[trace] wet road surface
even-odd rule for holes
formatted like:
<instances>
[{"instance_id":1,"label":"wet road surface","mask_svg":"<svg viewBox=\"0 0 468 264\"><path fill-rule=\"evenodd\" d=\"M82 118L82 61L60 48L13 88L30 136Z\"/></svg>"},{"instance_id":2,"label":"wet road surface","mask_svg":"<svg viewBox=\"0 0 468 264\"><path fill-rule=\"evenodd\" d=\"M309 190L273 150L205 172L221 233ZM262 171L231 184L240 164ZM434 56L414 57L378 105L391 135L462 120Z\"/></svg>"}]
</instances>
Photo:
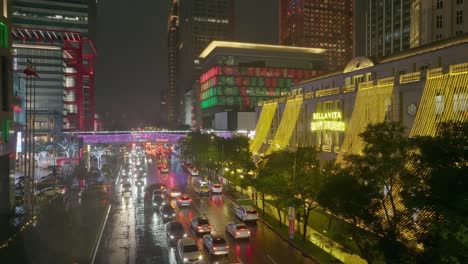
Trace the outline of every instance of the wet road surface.
<instances>
[{"instance_id":1,"label":"wet road surface","mask_svg":"<svg viewBox=\"0 0 468 264\"><path fill-rule=\"evenodd\" d=\"M226 223L236 220L234 212L235 204L228 198L223 195L217 195L202 197L193 192L192 179L181 167L177 158L173 157L170 163L170 170L168 174L162 176L158 171L156 162L148 163L147 184L163 182L169 187L177 187L184 193L188 193L192 199L192 205L187 208L179 209L173 199L171 203L176 211L177 219L185 224L186 232L196 240L204 256L205 263L239 263L292 264L308 264L313 262L283 240L260 221L255 224L248 224L252 234L251 239L235 240L224 231ZM182 263L175 255L175 248L168 245L164 228L165 223L154 208L144 200L143 188L138 189L134 186L131 197L118 199L114 202L113 219L106 229L104 241L105 247L102 247L97 263L136 263L140 264L153 263ZM209 255L207 249L203 247L202 237L197 235L189 228L191 219L204 214L210 221L213 226L213 233L224 235L230 247L230 255L221 257L213 257ZM130 231L134 227L134 232Z\"/></svg>"}]
</instances>

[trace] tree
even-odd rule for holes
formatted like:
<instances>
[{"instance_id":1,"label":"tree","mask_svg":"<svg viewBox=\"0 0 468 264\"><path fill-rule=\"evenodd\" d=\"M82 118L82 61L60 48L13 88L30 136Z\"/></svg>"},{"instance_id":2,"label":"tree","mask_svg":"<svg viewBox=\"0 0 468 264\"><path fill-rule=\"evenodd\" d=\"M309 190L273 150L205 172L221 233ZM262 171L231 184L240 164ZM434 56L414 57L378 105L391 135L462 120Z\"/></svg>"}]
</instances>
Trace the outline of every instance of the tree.
<instances>
[{"instance_id":1,"label":"tree","mask_svg":"<svg viewBox=\"0 0 468 264\"><path fill-rule=\"evenodd\" d=\"M101 165L101 159L105 152L106 152L107 146L101 145L94 145L91 151L91 155L95 157L97 161L98 167L102 166Z\"/></svg>"},{"instance_id":2,"label":"tree","mask_svg":"<svg viewBox=\"0 0 468 264\"><path fill-rule=\"evenodd\" d=\"M59 143L56 144L59 146L61 152L65 157L69 158L76 157L78 150L78 143L76 140L72 140L72 138L67 137L63 137Z\"/></svg>"},{"instance_id":3,"label":"tree","mask_svg":"<svg viewBox=\"0 0 468 264\"><path fill-rule=\"evenodd\" d=\"M277 212L279 220L280 227L282 223L281 211L291 199L290 184L290 177L288 168L288 164L291 159L291 152L284 150L273 152L273 153L265 157L259 165L258 175L255 180L255 186L262 194L263 209L264 207L264 195L266 194L270 196L272 200L271 201Z\"/></svg>"},{"instance_id":4,"label":"tree","mask_svg":"<svg viewBox=\"0 0 468 264\"><path fill-rule=\"evenodd\" d=\"M417 137L412 142L415 149L412 153L411 162L413 170L404 175L402 196L406 206L413 209L415 220L420 231L418 235L418 241L424 244L424 251L420 259L421 263L435 262L440 263L464 263L468 257L468 177L468 149L467 145L468 139L468 122L449 122L439 124L436 135L432 137Z\"/></svg>"},{"instance_id":5,"label":"tree","mask_svg":"<svg viewBox=\"0 0 468 264\"><path fill-rule=\"evenodd\" d=\"M361 225L370 226L375 222L380 206L377 200L373 199L375 190L368 186L361 180L348 168L337 167L329 168L324 172L325 176L324 183L318 195L317 199L321 206L328 209L338 216L345 220L351 220L355 227L348 228L348 225L341 225L351 234L352 240L359 250L360 254L368 263L372 263L378 258L376 244L371 242L368 235L363 235L362 231L358 233L357 226Z\"/></svg>"},{"instance_id":6,"label":"tree","mask_svg":"<svg viewBox=\"0 0 468 264\"><path fill-rule=\"evenodd\" d=\"M408 138L404 134L404 128L400 123L392 122L385 122L376 124L369 124L364 132L359 135L365 144L361 154L353 154L345 156L345 162L343 165L344 173L348 173L357 178L358 182L366 187L367 192L371 195L372 201L378 203L362 204L361 208L356 208L355 215L361 215L360 209L366 212L375 212L377 216L369 222L367 227L372 232L380 235L379 240L380 246L387 262L396 263L404 263L409 256L407 247L401 242L406 239L402 234L402 229L405 225L410 211L402 205L399 195L401 184L401 175L405 175L408 169L407 163L411 150ZM373 208L378 205L377 211ZM333 212L339 215L340 212Z\"/></svg>"},{"instance_id":7,"label":"tree","mask_svg":"<svg viewBox=\"0 0 468 264\"><path fill-rule=\"evenodd\" d=\"M307 234L307 228L311 211L318 206L317 197L323 182L322 175L320 168L320 162L317 157L317 149L310 147L299 147L295 152L290 154L294 156L293 166L288 166L294 171L289 170L289 174L294 176L292 178L292 193L295 197L292 197L295 202L301 209L303 220L303 229L302 240L305 241Z\"/></svg>"}]
</instances>

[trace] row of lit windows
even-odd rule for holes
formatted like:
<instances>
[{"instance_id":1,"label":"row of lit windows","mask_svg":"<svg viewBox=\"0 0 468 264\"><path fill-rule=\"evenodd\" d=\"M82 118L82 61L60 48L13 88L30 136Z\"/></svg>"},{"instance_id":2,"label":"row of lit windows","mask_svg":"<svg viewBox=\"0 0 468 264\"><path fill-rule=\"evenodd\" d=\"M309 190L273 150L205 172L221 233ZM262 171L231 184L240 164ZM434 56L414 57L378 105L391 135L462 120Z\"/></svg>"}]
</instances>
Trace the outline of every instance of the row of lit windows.
<instances>
[{"instance_id":1,"label":"row of lit windows","mask_svg":"<svg viewBox=\"0 0 468 264\"><path fill-rule=\"evenodd\" d=\"M436 8L439 9L443 9L444 7L444 1L442 0L437 0L436 3ZM462 0L456 0L456 4L458 5L462 5L464 1ZM453 0L449 0L451 1Z\"/></svg>"}]
</instances>

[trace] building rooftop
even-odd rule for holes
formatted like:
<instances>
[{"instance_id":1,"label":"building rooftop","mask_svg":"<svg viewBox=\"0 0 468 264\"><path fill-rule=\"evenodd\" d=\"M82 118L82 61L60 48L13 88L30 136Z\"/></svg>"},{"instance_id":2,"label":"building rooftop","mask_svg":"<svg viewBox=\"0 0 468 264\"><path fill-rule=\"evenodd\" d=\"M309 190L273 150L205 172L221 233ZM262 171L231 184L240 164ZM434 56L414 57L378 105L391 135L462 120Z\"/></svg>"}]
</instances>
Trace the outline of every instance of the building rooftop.
<instances>
[{"instance_id":1,"label":"building rooftop","mask_svg":"<svg viewBox=\"0 0 468 264\"><path fill-rule=\"evenodd\" d=\"M394 54L390 56L384 57L374 61L368 58L364 57L357 57L351 60L348 64L344 69L332 72L325 73L321 75L315 76L314 78L302 81L298 84L302 84L338 75L379 65L380 64L391 62L422 54L429 52L451 47L453 46L467 44L468 42L468 35L462 35L464 36L439 41L430 43L425 45L410 49L406 51L400 53Z\"/></svg>"},{"instance_id":2,"label":"building rooftop","mask_svg":"<svg viewBox=\"0 0 468 264\"><path fill-rule=\"evenodd\" d=\"M207 57L214 51L219 48L226 48L241 49L262 51L277 52L287 52L305 54L322 54L327 50L319 48L310 48L287 46L277 45L273 45L250 43L235 42L223 41L212 41L199 56L202 60Z\"/></svg>"}]
</instances>

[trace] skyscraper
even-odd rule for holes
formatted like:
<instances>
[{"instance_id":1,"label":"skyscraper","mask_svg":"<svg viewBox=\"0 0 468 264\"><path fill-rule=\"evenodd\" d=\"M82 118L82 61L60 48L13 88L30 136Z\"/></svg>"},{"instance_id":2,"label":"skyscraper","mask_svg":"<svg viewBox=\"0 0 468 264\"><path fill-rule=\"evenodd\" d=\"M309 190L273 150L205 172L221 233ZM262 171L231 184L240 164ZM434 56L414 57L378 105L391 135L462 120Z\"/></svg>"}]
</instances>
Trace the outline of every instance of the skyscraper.
<instances>
[{"instance_id":1,"label":"skyscraper","mask_svg":"<svg viewBox=\"0 0 468 264\"><path fill-rule=\"evenodd\" d=\"M411 0L367 0L366 25L366 55L375 57L377 58L387 56L409 49L410 45L411 11Z\"/></svg>"},{"instance_id":2,"label":"skyscraper","mask_svg":"<svg viewBox=\"0 0 468 264\"><path fill-rule=\"evenodd\" d=\"M14 56L13 69L18 76L23 76L22 72L27 65L27 60L32 61L38 74L41 78L35 80L36 102L35 126L39 135L49 138L59 130L93 130L95 113L94 104L94 77L93 60L96 53L92 42L88 37L89 28L88 17L88 0L44 0L39 2L32 0L13 0L13 52Z\"/></svg>"},{"instance_id":3,"label":"skyscraper","mask_svg":"<svg viewBox=\"0 0 468 264\"><path fill-rule=\"evenodd\" d=\"M177 58L179 48L178 46L179 24L179 0L174 0L169 18L168 25L168 61L169 69L168 67L169 80L167 92L167 104L164 110L167 111L165 115L167 119L167 126L173 128L177 126L178 120L178 116L177 114L179 95L177 87L178 75L177 77L178 60L178 56Z\"/></svg>"},{"instance_id":4,"label":"skyscraper","mask_svg":"<svg viewBox=\"0 0 468 264\"><path fill-rule=\"evenodd\" d=\"M302 47L322 48L327 50L326 55L326 64L329 70L333 70L341 68L345 66L353 56L353 0L280 0L279 17L280 15L280 44Z\"/></svg>"},{"instance_id":5,"label":"skyscraper","mask_svg":"<svg viewBox=\"0 0 468 264\"><path fill-rule=\"evenodd\" d=\"M199 79L201 72L198 57L203 50L214 40L232 40L234 33L234 0L185 0L180 2L180 23L179 27L178 58L179 66L177 70L178 81L177 85L178 89L178 117L179 123L184 122L186 114L185 109L193 109L195 116L201 116L201 110L200 105L194 105L191 107L184 106L184 102L189 102L189 100L183 100L184 96L188 91L192 91L192 96L199 96L199 90L200 86ZM198 126L202 121L198 120ZM193 125L187 123L185 125Z\"/></svg>"},{"instance_id":6,"label":"skyscraper","mask_svg":"<svg viewBox=\"0 0 468 264\"><path fill-rule=\"evenodd\" d=\"M468 12L468 6L464 0L356 0L361 2L366 1L366 55L378 58L387 56L436 41L454 37L460 36L468 32L468 22L465 17Z\"/></svg>"}]
</instances>

